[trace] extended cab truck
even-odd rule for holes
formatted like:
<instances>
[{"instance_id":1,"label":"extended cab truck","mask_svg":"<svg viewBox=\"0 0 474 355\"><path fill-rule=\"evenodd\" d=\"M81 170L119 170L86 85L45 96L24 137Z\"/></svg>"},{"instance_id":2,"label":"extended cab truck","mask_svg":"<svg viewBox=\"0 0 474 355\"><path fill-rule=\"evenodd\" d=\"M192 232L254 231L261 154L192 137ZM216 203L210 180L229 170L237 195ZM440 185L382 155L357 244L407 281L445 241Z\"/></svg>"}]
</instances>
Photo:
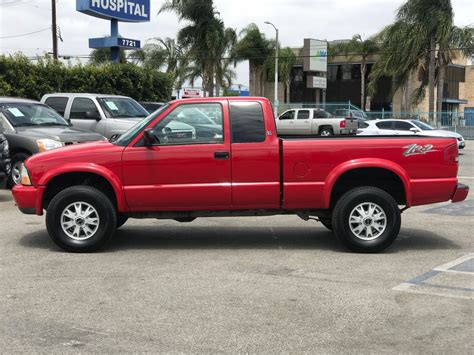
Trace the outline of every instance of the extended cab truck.
<instances>
[{"instance_id":1,"label":"extended cab truck","mask_svg":"<svg viewBox=\"0 0 474 355\"><path fill-rule=\"evenodd\" d=\"M357 132L358 124L357 118L334 117L329 113L321 109L304 108L300 109L294 109L288 110L278 117L276 121L277 129L279 135L318 135L325 136L354 134Z\"/></svg>"},{"instance_id":2,"label":"extended cab truck","mask_svg":"<svg viewBox=\"0 0 474 355\"><path fill-rule=\"evenodd\" d=\"M447 201L457 202L466 199L468 187L457 183L458 150L455 138L415 137L340 137L296 139L282 139L277 137L272 109L268 100L261 98L205 98L174 101L168 104L113 142L99 142L67 147L37 155L27 160L22 168L21 183L13 189L14 198L22 213L42 215L46 209L46 225L52 240L63 249L74 252L90 252L101 248L128 218L174 219L186 223L198 217L219 216L263 216L283 214L295 214L306 220L316 216L349 249L360 252L378 252L389 246L398 235L401 222L401 208ZM188 116L198 108L202 112L213 112L213 119L223 131L214 137L198 135L169 138L169 124L184 114Z\"/></svg>"}]
</instances>

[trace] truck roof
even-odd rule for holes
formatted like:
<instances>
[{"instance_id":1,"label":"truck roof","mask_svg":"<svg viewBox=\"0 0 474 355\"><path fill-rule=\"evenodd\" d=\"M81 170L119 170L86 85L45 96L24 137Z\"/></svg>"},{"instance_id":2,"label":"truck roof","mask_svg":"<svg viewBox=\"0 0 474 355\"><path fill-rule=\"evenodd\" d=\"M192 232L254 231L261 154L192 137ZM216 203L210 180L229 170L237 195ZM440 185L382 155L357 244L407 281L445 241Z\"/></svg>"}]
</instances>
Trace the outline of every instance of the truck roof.
<instances>
[{"instance_id":1,"label":"truck roof","mask_svg":"<svg viewBox=\"0 0 474 355\"><path fill-rule=\"evenodd\" d=\"M109 98L113 97L124 98L129 98L131 97L120 95L105 94L89 93L49 93L51 94L46 94L42 97L49 97L53 96L62 97L78 97L76 96L91 98Z\"/></svg>"}]
</instances>

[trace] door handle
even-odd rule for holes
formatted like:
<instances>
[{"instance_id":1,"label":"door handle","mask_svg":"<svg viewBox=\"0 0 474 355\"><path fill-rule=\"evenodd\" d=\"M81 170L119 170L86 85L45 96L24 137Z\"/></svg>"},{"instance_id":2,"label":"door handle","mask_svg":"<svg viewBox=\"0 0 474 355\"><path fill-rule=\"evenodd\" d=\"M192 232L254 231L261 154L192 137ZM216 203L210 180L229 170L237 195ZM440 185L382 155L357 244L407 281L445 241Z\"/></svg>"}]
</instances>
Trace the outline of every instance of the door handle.
<instances>
[{"instance_id":1,"label":"door handle","mask_svg":"<svg viewBox=\"0 0 474 355\"><path fill-rule=\"evenodd\" d=\"M219 160L225 160L229 159L229 152L215 152L214 155L214 159Z\"/></svg>"}]
</instances>

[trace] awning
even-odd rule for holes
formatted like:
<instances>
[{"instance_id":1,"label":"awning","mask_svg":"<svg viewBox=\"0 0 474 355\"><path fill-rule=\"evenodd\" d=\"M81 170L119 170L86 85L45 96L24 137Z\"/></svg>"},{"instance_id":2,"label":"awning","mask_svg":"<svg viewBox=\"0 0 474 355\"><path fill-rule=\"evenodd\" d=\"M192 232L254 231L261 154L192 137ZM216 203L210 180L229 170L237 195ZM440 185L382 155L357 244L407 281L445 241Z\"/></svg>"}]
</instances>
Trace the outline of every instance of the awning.
<instances>
[{"instance_id":1,"label":"awning","mask_svg":"<svg viewBox=\"0 0 474 355\"><path fill-rule=\"evenodd\" d=\"M453 99L445 98L443 99L443 103L454 104L468 104L468 100Z\"/></svg>"}]
</instances>

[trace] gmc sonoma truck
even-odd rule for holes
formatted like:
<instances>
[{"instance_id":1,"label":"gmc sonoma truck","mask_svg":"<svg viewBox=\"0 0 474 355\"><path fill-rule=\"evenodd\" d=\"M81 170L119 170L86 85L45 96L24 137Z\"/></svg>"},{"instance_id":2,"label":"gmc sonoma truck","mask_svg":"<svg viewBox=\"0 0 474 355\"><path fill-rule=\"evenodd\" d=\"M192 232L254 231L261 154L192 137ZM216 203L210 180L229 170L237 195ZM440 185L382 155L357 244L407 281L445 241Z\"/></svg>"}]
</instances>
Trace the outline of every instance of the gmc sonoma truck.
<instances>
[{"instance_id":1,"label":"gmc sonoma truck","mask_svg":"<svg viewBox=\"0 0 474 355\"><path fill-rule=\"evenodd\" d=\"M164 106L113 142L84 143L38 154L28 159L21 169L21 184L12 189L15 200L22 213L41 215L46 210L46 224L50 237L59 247L72 252L92 252L101 248L114 236L114 231L130 218L174 219L180 222L189 222L199 217L258 216L293 214L305 220L318 219L350 250L358 252L378 252L388 247L398 235L401 223L401 212L410 207L447 201L458 202L466 199L469 187L457 183L458 147L454 138L412 136L406 137L277 137L271 104L264 98L206 98L174 101ZM178 135L172 132L173 122L184 119L192 126L194 116L199 121L204 112L221 128L213 135Z\"/></svg>"}]
</instances>

